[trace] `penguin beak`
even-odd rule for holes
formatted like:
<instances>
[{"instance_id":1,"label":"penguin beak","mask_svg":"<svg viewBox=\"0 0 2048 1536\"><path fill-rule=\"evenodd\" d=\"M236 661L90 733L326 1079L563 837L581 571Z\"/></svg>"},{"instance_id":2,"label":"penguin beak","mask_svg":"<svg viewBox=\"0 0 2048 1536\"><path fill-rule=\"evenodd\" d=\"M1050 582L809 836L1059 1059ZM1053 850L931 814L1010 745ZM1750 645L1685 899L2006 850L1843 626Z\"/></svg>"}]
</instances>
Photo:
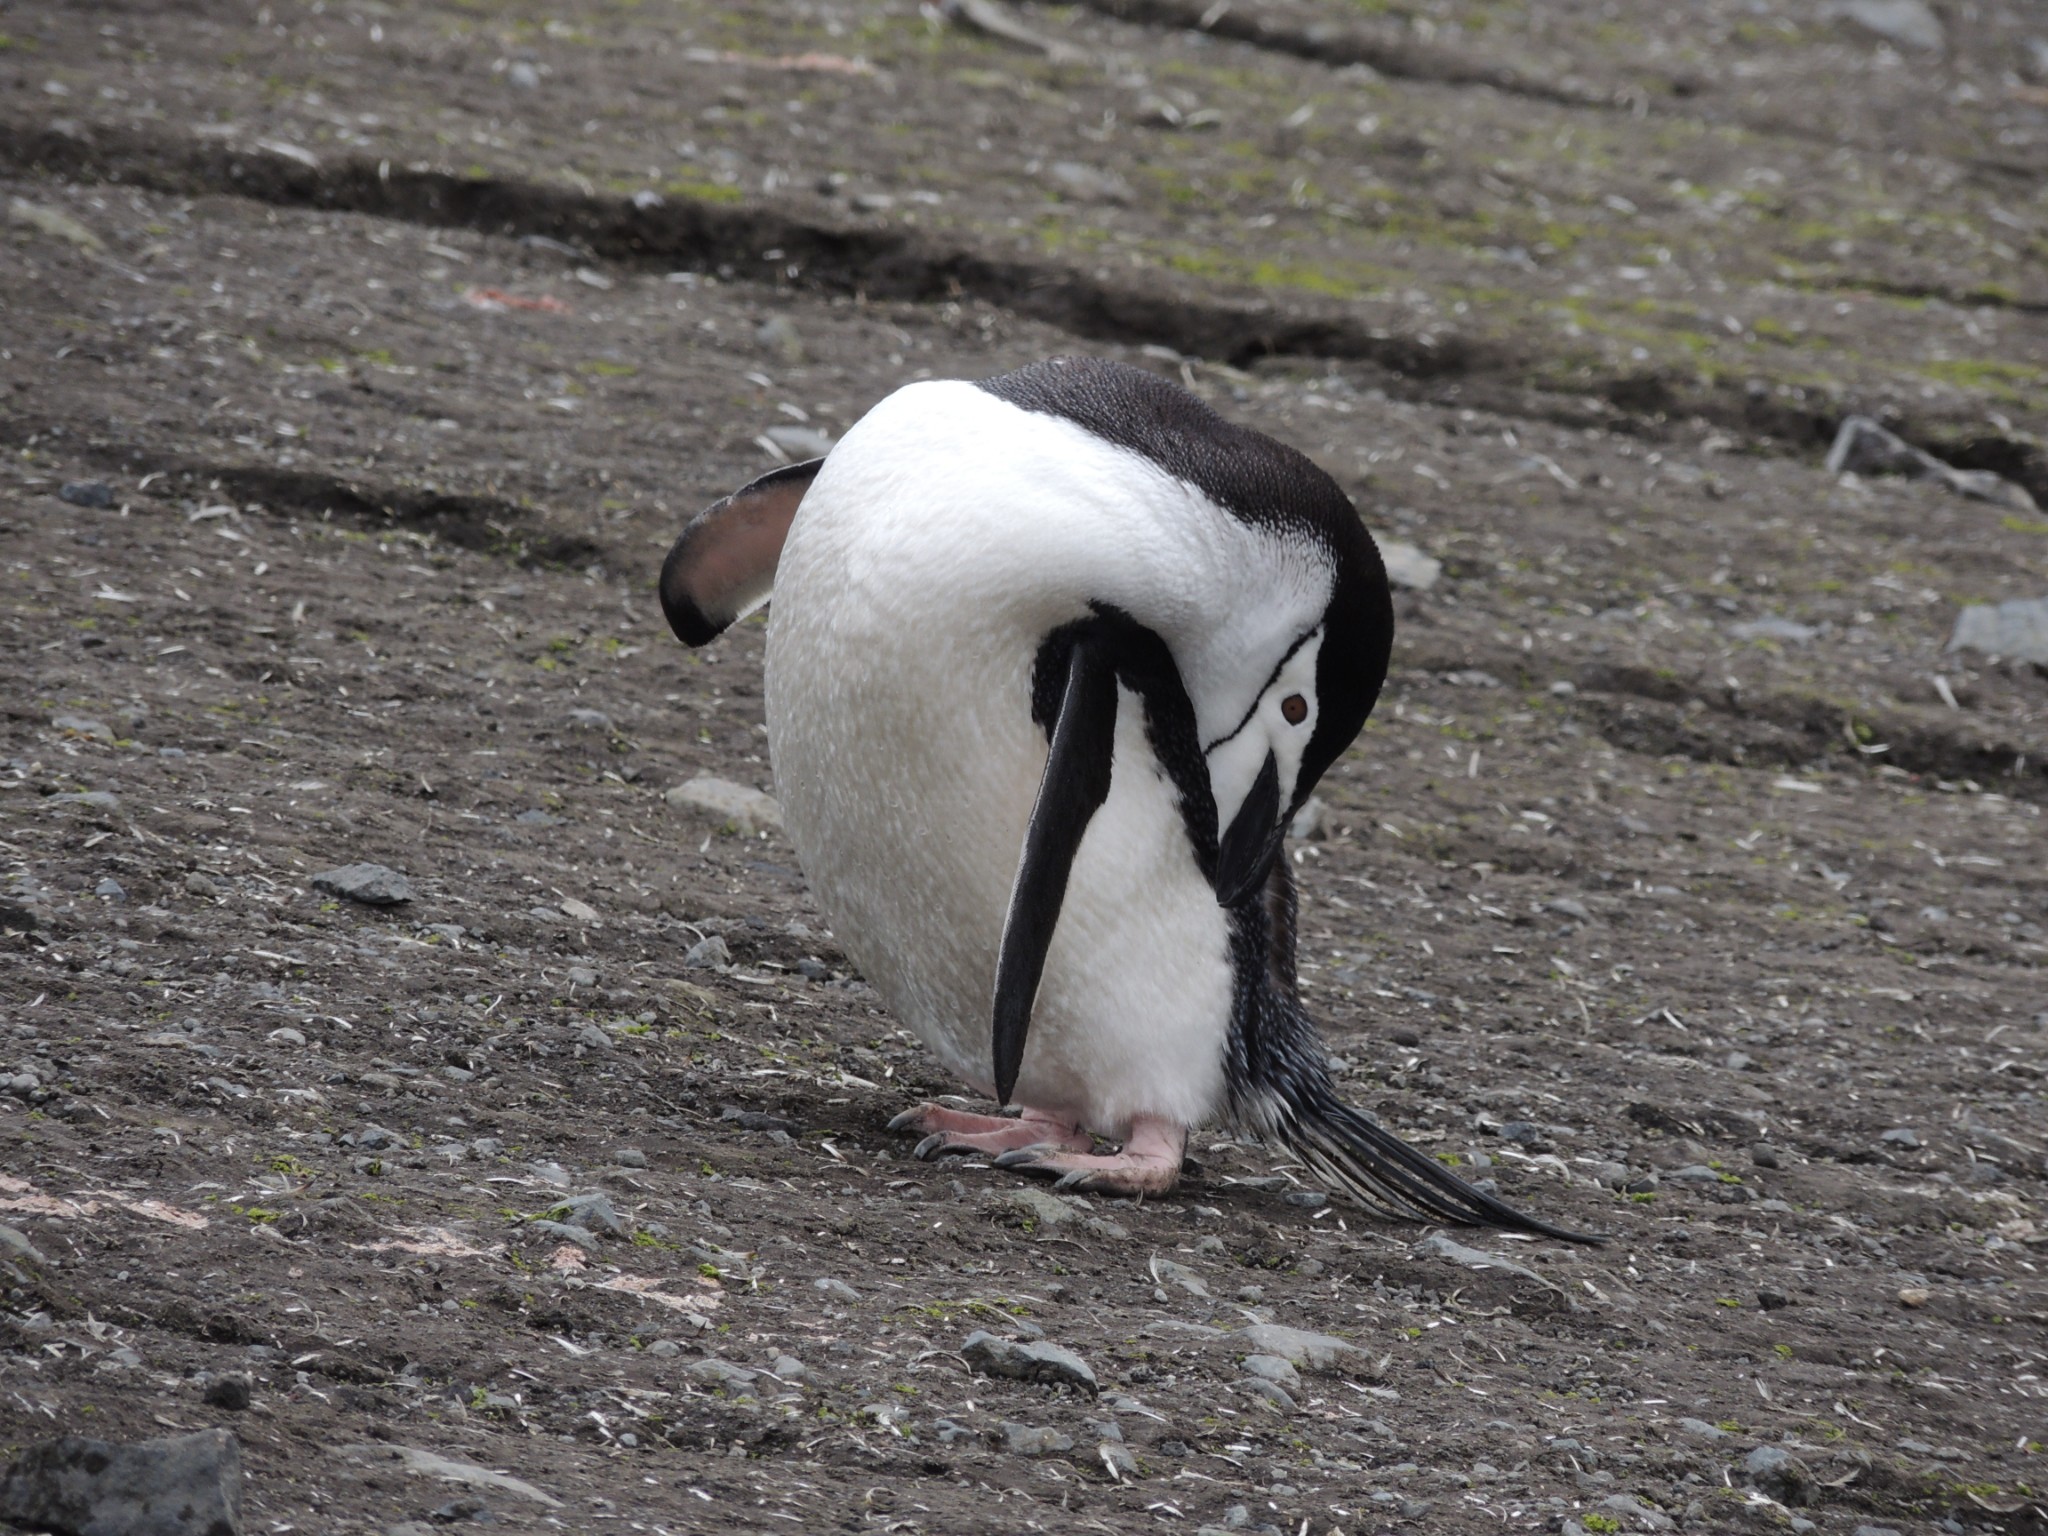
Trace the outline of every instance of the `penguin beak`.
<instances>
[{"instance_id":1,"label":"penguin beak","mask_svg":"<svg viewBox=\"0 0 2048 1536\"><path fill-rule=\"evenodd\" d=\"M1263 887L1282 844L1278 766L1274 755L1269 752L1251 789L1220 842L1216 879L1219 905L1233 907Z\"/></svg>"}]
</instances>

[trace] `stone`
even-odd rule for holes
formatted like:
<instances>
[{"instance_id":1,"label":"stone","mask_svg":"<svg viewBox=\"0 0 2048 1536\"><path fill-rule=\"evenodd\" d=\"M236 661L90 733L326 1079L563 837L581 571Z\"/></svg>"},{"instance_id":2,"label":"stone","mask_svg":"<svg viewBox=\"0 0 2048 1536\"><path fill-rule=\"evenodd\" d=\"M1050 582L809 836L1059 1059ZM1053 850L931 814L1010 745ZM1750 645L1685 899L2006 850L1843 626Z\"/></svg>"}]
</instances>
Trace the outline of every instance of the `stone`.
<instances>
[{"instance_id":1,"label":"stone","mask_svg":"<svg viewBox=\"0 0 2048 1536\"><path fill-rule=\"evenodd\" d=\"M1775 1170L1782 1166L1782 1154L1777 1148L1767 1143L1757 1143L1752 1146L1749 1154L1753 1165L1759 1168Z\"/></svg>"},{"instance_id":2,"label":"stone","mask_svg":"<svg viewBox=\"0 0 2048 1536\"><path fill-rule=\"evenodd\" d=\"M600 710L579 707L570 709L567 715L567 722L572 729L601 732L609 734L615 730L614 723L609 715Z\"/></svg>"},{"instance_id":3,"label":"stone","mask_svg":"<svg viewBox=\"0 0 2048 1536\"><path fill-rule=\"evenodd\" d=\"M1591 922L1591 913L1584 903L1572 898L1558 898L1545 903L1545 910L1583 924Z\"/></svg>"},{"instance_id":4,"label":"stone","mask_svg":"<svg viewBox=\"0 0 2048 1536\"><path fill-rule=\"evenodd\" d=\"M743 1389L751 1389L757 1373L723 1360L708 1357L692 1361L683 1368L683 1373L697 1383L736 1395Z\"/></svg>"},{"instance_id":5,"label":"stone","mask_svg":"<svg viewBox=\"0 0 2048 1536\"><path fill-rule=\"evenodd\" d=\"M1056 161L1047 168L1047 177L1065 197L1081 201L1116 204L1126 204L1131 200L1132 192L1128 181L1117 171L1073 161Z\"/></svg>"},{"instance_id":6,"label":"stone","mask_svg":"<svg viewBox=\"0 0 2048 1536\"><path fill-rule=\"evenodd\" d=\"M1430 1235L1412 1246L1411 1252L1414 1256L1439 1258L1478 1270L1495 1269L1554 1289L1553 1283L1534 1271L1520 1264L1497 1255L1460 1244L1439 1233Z\"/></svg>"},{"instance_id":7,"label":"stone","mask_svg":"<svg viewBox=\"0 0 2048 1536\"><path fill-rule=\"evenodd\" d=\"M1922 1144L1916 1132L1909 1128L1900 1127L1886 1130L1879 1138L1882 1144L1897 1147L1904 1150L1919 1150Z\"/></svg>"},{"instance_id":8,"label":"stone","mask_svg":"<svg viewBox=\"0 0 2048 1536\"><path fill-rule=\"evenodd\" d=\"M1248 1395L1266 1402L1283 1413L1293 1413L1297 1407L1296 1399L1280 1384L1262 1377L1247 1377L1238 1383L1238 1389Z\"/></svg>"},{"instance_id":9,"label":"stone","mask_svg":"<svg viewBox=\"0 0 2048 1536\"><path fill-rule=\"evenodd\" d=\"M0 1261L10 1262L24 1260L39 1265L47 1265L50 1261L34 1245L30 1238L18 1229L8 1225L0 1224Z\"/></svg>"},{"instance_id":10,"label":"stone","mask_svg":"<svg viewBox=\"0 0 2048 1536\"><path fill-rule=\"evenodd\" d=\"M1205 1280L1194 1270L1173 1260L1154 1257L1150 1266L1152 1276L1157 1282L1173 1284L1190 1295L1201 1298L1211 1297L1211 1292Z\"/></svg>"},{"instance_id":11,"label":"stone","mask_svg":"<svg viewBox=\"0 0 2048 1536\"><path fill-rule=\"evenodd\" d=\"M1819 635L1819 628L1778 616L1766 616L1758 619L1736 623L1728 626L1731 637L1744 640L1760 639L1799 644L1809 643Z\"/></svg>"},{"instance_id":12,"label":"stone","mask_svg":"<svg viewBox=\"0 0 2048 1536\"><path fill-rule=\"evenodd\" d=\"M342 1448L342 1453L358 1461L398 1463L408 1472L466 1486L516 1495L549 1508L562 1508L561 1501L531 1483L512 1475L458 1460L424 1449L389 1443L351 1445Z\"/></svg>"},{"instance_id":13,"label":"stone","mask_svg":"<svg viewBox=\"0 0 2048 1536\"><path fill-rule=\"evenodd\" d=\"M411 901L415 895L412 884L405 875L384 865L372 863L358 863L316 873L310 881L317 891L374 906L393 906Z\"/></svg>"},{"instance_id":14,"label":"stone","mask_svg":"<svg viewBox=\"0 0 2048 1536\"><path fill-rule=\"evenodd\" d=\"M852 1302L860 1300L859 1293L847 1283L832 1277L820 1277L813 1282L816 1289L838 1300Z\"/></svg>"},{"instance_id":15,"label":"stone","mask_svg":"<svg viewBox=\"0 0 2048 1536\"><path fill-rule=\"evenodd\" d=\"M1994 604L1967 605L1960 611L1947 649L1952 652L1966 649L2048 666L2048 597L2033 599L2013 599Z\"/></svg>"},{"instance_id":16,"label":"stone","mask_svg":"<svg viewBox=\"0 0 2048 1536\"><path fill-rule=\"evenodd\" d=\"M1750 1452L1740 1465L1740 1473L1745 1483L1781 1503L1790 1506L1803 1505L1809 1501L1813 1486L1812 1474L1803 1461L1777 1446L1760 1446Z\"/></svg>"},{"instance_id":17,"label":"stone","mask_svg":"<svg viewBox=\"0 0 2048 1536\"><path fill-rule=\"evenodd\" d=\"M1678 1420L1678 1427L1684 1432L1695 1437L1711 1441L1724 1440L1729 1438L1729 1432L1722 1429L1717 1425L1694 1417L1683 1417Z\"/></svg>"},{"instance_id":18,"label":"stone","mask_svg":"<svg viewBox=\"0 0 2048 1536\"><path fill-rule=\"evenodd\" d=\"M792 461L806 461L827 456L834 445L834 438L815 427L784 423L769 428L762 434Z\"/></svg>"},{"instance_id":19,"label":"stone","mask_svg":"<svg viewBox=\"0 0 2048 1536\"><path fill-rule=\"evenodd\" d=\"M613 1161L618 1167L636 1169L646 1169L649 1165L646 1153L638 1148L620 1148L613 1153Z\"/></svg>"},{"instance_id":20,"label":"stone","mask_svg":"<svg viewBox=\"0 0 2048 1536\"><path fill-rule=\"evenodd\" d=\"M1092 1395L1098 1392L1098 1382L1091 1368L1077 1354L1044 1340L1019 1343L997 1337L985 1331L975 1330L962 1344L961 1355L971 1368L985 1375L1035 1382L1076 1386Z\"/></svg>"},{"instance_id":21,"label":"stone","mask_svg":"<svg viewBox=\"0 0 2048 1536\"><path fill-rule=\"evenodd\" d=\"M1246 1357L1241 1365L1248 1376L1272 1382L1291 1391L1300 1389L1301 1379L1294 1365L1284 1357L1270 1354L1254 1354Z\"/></svg>"},{"instance_id":22,"label":"stone","mask_svg":"<svg viewBox=\"0 0 2048 1536\"><path fill-rule=\"evenodd\" d=\"M1604 1160L1592 1164L1586 1168L1587 1176L1600 1186L1613 1191L1621 1191L1628 1181L1629 1171L1626 1164L1616 1161Z\"/></svg>"},{"instance_id":23,"label":"stone","mask_svg":"<svg viewBox=\"0 0 2048 1536\"><path fill-rule=\"evenodd\" d=\"M1960 470L1901 439L1870 418L1852 415L1843 420L1824 463L1827 474L1893 474L1936 482L1954 494L2000 506L2021 514L2037 511L2033 498L2024 488L1987 471Z\"/></svg>"},{"instance_id":24,"label":"stone","mask_svg":"<svg viewBox=\"0 0 2048 1536\"><path fill-rule=\"evenodd\" d=\"M619 1215L606 1195L599 1193L587 1193L573 1196L549 1208L545 1214L549 1219L595 1233L607 1233L615 1237L625 1237L629 1231L628 1223Z\"/></svg>"},{"instance_id":25,"label":"stone","mask_svg":"<svg viewBox=\"0 0 2048 1536\"><path fill-rule=\"evenodd\" d=\"M94 893L97 897L116 902L126 901L127 891L117 880L110 877L100 879L95 885Z\"/></svg>"},{"instance_id":26,"label":"stone","mask_svg":"<svg viewBox=\"0 0 2048 1536\"><path fill-rule=\"evenodd\" d=\"M786 314L774 314L756 328L756 341L762 346L774 352L787 364L799 364L805 359L805 349L800 335L794 323Z\"/></svg>"},{"instance_id":27,"label":"stone","mask_svg":"<svg viewBox=\"0 0 2048 1536\"><path fill-rule=\"evenodd\" d=\"M71 215L48 205L39 204L17 196L10 199L9 210L10 220L63 240L84 250L98 251L103 248L101 239L90 229Z\"/></svg>"},{"instance_id":28,"label":"stone","mask_svg":"<svg viewBox=\"0 0 2048 1536\"><path fill-rule=\"evenodd\" d=\"M771 1363L770 1371L777 1379L792 1383L801 1383L809 1376L808 1368L799 1360L786 1354L778 1354Z\"/></svg>"},{"instance_id":29,"label":"stone","mask_svg":"<svg viewBox=\"0 0 2048 1536\"><path fill-rule=\"evenodd\" d=\"M250 1377L244 1373L228 1373L216 1377L207 1384L202 1395L206 1404L233 1412L245 1411L252 1402L252 1386Z\"/></svg>"},{"instance_id":30,"label":"stone","mask_svg":"<svg viewBox=\"0 0 2048 1536\"><path fill-rule=\"evenodd\" d=\"M1924 1287L1911 1286L1900 1289L1897 1295L1899 1302L1904 1306L1915 1309L1925 1307L1931 1299L1932 1294L1930 1290Z\"/></svg>"},{"instance_id":31,"label":"stone","mask_svg":"<svg viewBox=\"0 0 2048 1536\"><path fill-rule=\"evenodd\" d=\"M111 487L102 481L74 481L62 483L58 492L59 499L72 505L95 510L103 510L113 506L115 498Z\"/></svg>"},{"instance_id":32,"label":"stone","mask_svg":"<svg viewBox=\"0 0 2048 1536\"><path fill-rule=\"evenodd\" d=\"M1379 547L1389 581L1393 586L1424 592L1431 590L1441 578L1443 563L1412 545L1391 541L1381 541Z\"/></svg>"},{"instance_id":33,"label":"stone","mask_svg":"<svg viewBox=\"0 0 2048 1536\"><path fill-rule=\"evenodd\" d=\"M1007 1422L1000 1428L1002 1447L1011 1454L1029 1457L1063 1453L1072 1449L1074 1444L1072 1438L1054 1429Z\"/></svg>"},{"instance_id":34,"label":"stone","mask_svg":"<svg viewBox=\"0 0 2048 1536\"><path fill-rule=\"evenodd\" d=\"M1609 1496L1600 1501L1599 1508L1634 1523L1623 1528L1658 1532L1674 1531L1676 1523L1672 1517L1645 1503L1634 1495L1622 1493Z\"/></svg>"},{"instance_id":35,"label":"stone","mask_svg":"<svg viewBox=\"0 0 2048 1536\"><path fill-rule=\"evenodd\" d=\"M1371 1376L1376 1375L1369 1356L1357 1346L1337 1337L1273 1323L1256 1323L1235 1331L1230 1337L1242 1343L1253 1353L1279 1357L1298 1369L1320 1374Z\"/></svg>"},{"instance_id":36,"label":"stone","mask_svg":"<svg viewBox=\"0 0 2048 1536\"><path fill-rule=\"evenodd\" d=\"M71 1435L30 1446L0 1478L0 1519L69 1536L241 1536L242 1473L239 1443L230 1432L216 1429L175 1437L122 1444Z\"/></svg>"},{"instance_id":37,"label":"stone","mask_svg":"<svg viewBox=\"0 0 2048 1536\"><path fill-rule=\"evenodd\" d=\"M732 959L730 950L722 937L714 935L697 942L685 954L683 960L684 968L724 968L730 966Z\"/></svg>"},{"instance_id":38,"label":"stone","mask_svg":"<svg viewBox=\"0 0 2048 1536\"><path fill-rule=\"evenodd\" d=\"M1946 28L1940 17L1925 0L1843 0L1832 12L1885 42L1920 52L1942 54L1947 50Z\"/></svg>"},{"instance_id":39,"label":"stone","mask_svg":"<svg viewBox=\"0 0 2048 1536\"><path fill-rule=\"evenodd\" d=\"M59 792L46 797L49 803L75 806L83 809L107 812L118 812L120 808L119 796L107 791Z\"/></svg>"},{"instance_id":40,"label":"stone","mask_svg":"<svg viewBox=\"0 0 2048 1536\"><path fill-rule=\"evenodd\" d=\"M70 714L59 714L52 717L50 724L53 729L70 736L80 736L106 744L112 744L116 739L114 731L104 722L94 718Z\"/></svg>"},{"instance_id":41,"label":"stone","mask_svg":"<svg viewBox=\"0 0 2048 1536\"><path fill-rule=\"evenodd\" d=\"M781 828L782 811L774 798L758 790L716 777L699 776L667 791L664 798L671 807L707 812L749 835L765 828Z\"/></svg>"},{"instance_id":42,"label":"stone","mask_svg":"<svg viewBox=\"0 0 2048 1536\"><path fill-rule=\"evenodd\" d=\"M1122 1442L1105 1439L1098 1443L1097 1452L1099 1458L1113 1480L1120 1483L1134 1479L1139 1476L1139 1468L1133 1453Z\"/></svg>"}]
</instances>

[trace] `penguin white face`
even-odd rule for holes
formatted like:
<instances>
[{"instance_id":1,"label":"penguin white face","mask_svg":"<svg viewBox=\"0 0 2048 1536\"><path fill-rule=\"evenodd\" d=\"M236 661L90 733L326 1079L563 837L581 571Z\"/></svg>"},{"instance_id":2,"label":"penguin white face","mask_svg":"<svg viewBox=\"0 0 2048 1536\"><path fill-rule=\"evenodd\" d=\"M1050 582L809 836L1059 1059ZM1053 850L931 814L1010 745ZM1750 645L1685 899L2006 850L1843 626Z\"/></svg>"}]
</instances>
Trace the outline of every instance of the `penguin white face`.
<instances>
[{"instance_id":1,"label":"penguin white face","mask_svg":"<svg viewBox=\"0 0 2048 1536\"><path fill-rule=\"evenodd\" d=\"M1230 734L1203 744L1220 834L1218 896L1228 905L1263 881L1279 842L1286 817L1313 783L1303 781L1303 768L1319 722L1318 667L1325 628L1320 621L1293 642Z\"/></svg>"}]
</instances>

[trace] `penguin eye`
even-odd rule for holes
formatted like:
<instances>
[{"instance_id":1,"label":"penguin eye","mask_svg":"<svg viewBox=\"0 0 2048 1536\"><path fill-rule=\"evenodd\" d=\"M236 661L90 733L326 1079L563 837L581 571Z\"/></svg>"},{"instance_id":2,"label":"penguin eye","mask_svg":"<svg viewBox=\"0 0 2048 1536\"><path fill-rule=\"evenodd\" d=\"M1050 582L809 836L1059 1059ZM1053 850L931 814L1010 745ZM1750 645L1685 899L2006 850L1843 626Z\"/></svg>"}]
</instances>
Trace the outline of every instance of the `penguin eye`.
<instances>
[{"instance_id":1,"label":"penguin eye","mask_svg":"<svg viewBox=\"0 0 2048 1536\"><path fill-rule=\"evenodd\" d=\"M1305 719L1308 713L1308 704L1301 694L1290 694L1281 701L1280 707L1282 715L1290 725L1300 725Z\"/></svg>"}]
</instances>

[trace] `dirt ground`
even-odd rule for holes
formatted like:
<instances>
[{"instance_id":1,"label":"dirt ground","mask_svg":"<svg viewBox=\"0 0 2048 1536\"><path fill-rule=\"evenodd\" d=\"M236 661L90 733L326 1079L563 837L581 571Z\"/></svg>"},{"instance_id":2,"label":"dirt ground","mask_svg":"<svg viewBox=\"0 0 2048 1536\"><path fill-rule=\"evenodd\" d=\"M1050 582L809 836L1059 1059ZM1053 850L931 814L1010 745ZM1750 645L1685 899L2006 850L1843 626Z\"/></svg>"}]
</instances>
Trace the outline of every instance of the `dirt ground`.
<instances>
[{"instance_id":1,"label":"dirt ground","mask_svg":"<svg viewBox=\"0 0 2048 1536\"><path fill-rule=\"evenodd\" d=\"M1914 481L1824 475L1826 440L1851 410L2048 499L2048 25L2017 1L1945 4L1938 54L1812 5L1122 0L1005 12L1038 40L1003 39L910 3L105 1L0 6L0 653L0 853L0 1238L0 1453L69 1431L126 1440L221 1424L244 1444L248 1531L387 1532L482 1520L520 1531L1567 1531L2040 1532L2048 1344L2048 986L2048 676L1947 646L1960 604L2048 594L2048 520ZM1442 562L1432 589L1404 592L1389 690L1300 843L1305 987L1356 1103L1535 1213L1613 1238L1600 1249L1450 1233L1504 1269L1323 1199L1260 1147L1198 1134L1199 1174L1168 1202L1054 1198L988 1166L915 1163L887 1118L947 1083L839 953L780 835L669 803L665 791L706 773L772 791L756 619L697 655L668 636L651 589L661 553L691 512L920 376L979 376L1082 349L1153 366L1324 463L1377 532ZM961 1350L973 1330L1062 1344L1091 1365L1100 1393L972 1374ZM1271 1396L1241 1366L1260 1321L1336 1335L1357 1347ZM374 908L316 889L314 874L365 860L403 871L414 898Z\"/></svg>"}]
</instances>

